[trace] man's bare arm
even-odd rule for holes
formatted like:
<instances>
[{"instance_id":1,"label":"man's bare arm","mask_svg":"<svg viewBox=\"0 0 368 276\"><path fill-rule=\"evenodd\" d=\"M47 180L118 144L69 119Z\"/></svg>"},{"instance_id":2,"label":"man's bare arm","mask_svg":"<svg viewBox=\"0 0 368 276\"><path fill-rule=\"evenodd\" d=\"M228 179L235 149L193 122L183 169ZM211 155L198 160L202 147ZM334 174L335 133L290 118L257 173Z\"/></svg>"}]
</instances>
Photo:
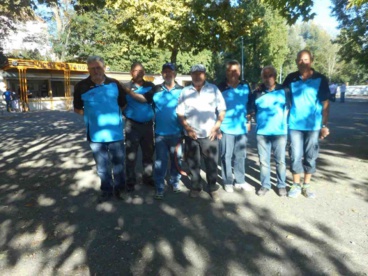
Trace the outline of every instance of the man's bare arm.
<instances>
[{"instance_id":1,"label":"man's bare arm","mask_svg":"<svg viewBox=\"0 0 368 276\"><path fill-rule=\"evenodd\" d=\"M186 120L184 115L177 114L178 116L179 121L187 133L189 137L195 140L197 139L197 135L196 133L188 123Z\"/></svg>"}]
</instances>

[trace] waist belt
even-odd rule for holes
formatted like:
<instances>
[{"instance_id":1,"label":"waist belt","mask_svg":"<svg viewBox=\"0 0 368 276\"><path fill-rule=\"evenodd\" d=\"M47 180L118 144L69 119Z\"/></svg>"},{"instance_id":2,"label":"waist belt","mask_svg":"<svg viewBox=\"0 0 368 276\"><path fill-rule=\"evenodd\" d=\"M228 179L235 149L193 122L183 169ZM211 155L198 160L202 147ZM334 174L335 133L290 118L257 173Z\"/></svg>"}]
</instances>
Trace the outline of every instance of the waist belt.
<instances>
[{"instance_id":1,"label":"waist belt","mask_svg":"<svg viewBox=\"0 0 368 276\"><path fill-rule=\"evenodd\" d=\"M144 122L139 122L134 120L127 117L125 118L133 123L143 125L150 125L154 122L152 120Z\"/></svg>"}]
</instances>

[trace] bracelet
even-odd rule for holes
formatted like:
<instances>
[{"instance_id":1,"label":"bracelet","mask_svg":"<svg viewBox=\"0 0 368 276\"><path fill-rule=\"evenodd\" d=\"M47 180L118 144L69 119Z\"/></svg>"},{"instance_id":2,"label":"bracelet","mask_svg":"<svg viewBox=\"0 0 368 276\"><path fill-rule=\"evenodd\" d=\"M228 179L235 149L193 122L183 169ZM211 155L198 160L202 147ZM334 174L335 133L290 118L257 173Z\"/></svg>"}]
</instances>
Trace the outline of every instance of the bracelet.
<instances>
[{"instance_id":1,"label":"bracelet","mask_svg":"<svg viewBox=\"0 0 368 276\"><path fill-rule=\"evenodd\" d=\"M322 128L327 128L327 125L322 125Z\"/></svg>"}]
</instances>

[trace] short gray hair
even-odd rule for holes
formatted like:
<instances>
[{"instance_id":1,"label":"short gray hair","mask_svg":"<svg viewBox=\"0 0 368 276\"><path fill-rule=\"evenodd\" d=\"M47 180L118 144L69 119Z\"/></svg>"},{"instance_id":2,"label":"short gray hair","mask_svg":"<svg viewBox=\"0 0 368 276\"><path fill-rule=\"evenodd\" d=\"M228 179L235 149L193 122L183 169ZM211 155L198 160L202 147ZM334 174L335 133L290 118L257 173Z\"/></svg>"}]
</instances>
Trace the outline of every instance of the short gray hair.
<instances>
[{"instance_id":1,"label":"short gray hair","mask_svg":"<svg viewBox=\"0 0 368 276\"><path fill-rule=\"evenodd\" d=\"M239 62L240 61L238 61L234 59L234 60L227 61L225 65L226 66L226 70L227 69L232 66L235 65L239 67L240 69L241 65Z\"/></svg>"},{"instance_id":2,"label":"short gray hair","mask_svg":"<svg viewBox=\"0 0 368 276\"><path fill-rule=\"evenodd\" d=\"M105 62L103 58L99 56L95 55L97 56L89 56L87 59L87 64L89 64L93 62L100 62L104 65L102 66L105 66Z\"/></svg>"},{"instance_id":3,"label":"short gray hair","mask_svg":"<svg viewBox=\"0 0 368 276\"><path fill-rule=\"evenodd\" d=\"M266 70L267 70L271 71L275 78L277 77L277 70L271 65L267 65L269 66L266 66L262 69L261 74L261 78Z\"/></svg>"}]
</instances>

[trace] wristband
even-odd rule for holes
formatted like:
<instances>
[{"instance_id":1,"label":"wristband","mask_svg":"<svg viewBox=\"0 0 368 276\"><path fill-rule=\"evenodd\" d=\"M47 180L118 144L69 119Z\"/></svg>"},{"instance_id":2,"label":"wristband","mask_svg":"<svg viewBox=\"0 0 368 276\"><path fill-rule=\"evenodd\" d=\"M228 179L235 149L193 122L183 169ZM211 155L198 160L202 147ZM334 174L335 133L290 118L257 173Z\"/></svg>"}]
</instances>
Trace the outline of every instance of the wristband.
<instances>
[{"instance_id":1,"label":"wristband","mask_svg":"<svg viewBox=\"0 0 368 276\"><path fill-rule=\"evenodd\" d=\"M322 125L322 128L327 128L327 125Z\"/></svg>"}]
</instances>

